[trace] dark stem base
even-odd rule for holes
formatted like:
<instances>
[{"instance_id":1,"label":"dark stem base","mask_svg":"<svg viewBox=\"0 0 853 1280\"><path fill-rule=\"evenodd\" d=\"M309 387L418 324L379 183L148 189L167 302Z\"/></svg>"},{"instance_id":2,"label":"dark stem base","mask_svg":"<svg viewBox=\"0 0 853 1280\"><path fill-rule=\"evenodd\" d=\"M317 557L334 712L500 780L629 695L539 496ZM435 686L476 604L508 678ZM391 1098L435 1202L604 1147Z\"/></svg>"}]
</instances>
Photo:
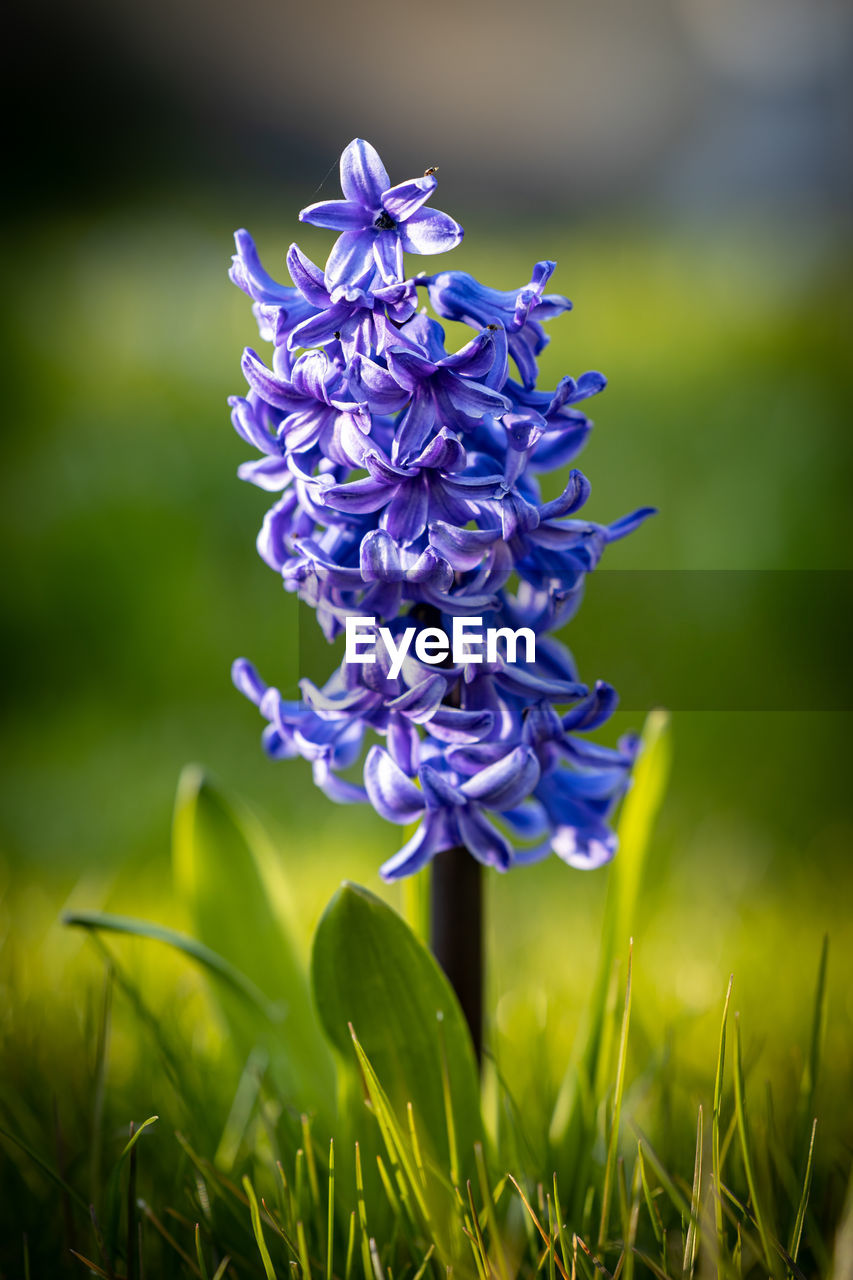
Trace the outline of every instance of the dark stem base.
<instances>
[{"instance_id":1,"label":"dark stem base","mask_svg":"<svg viewBox=\"0 0 853 1280\"><path fill-rule=\"evenodd\" d=\"M470 1028L478 1063L482 1061L483 1001L483 884L482 867L463 847L456 847L438 854L432 861L431 882L431 949L454 989Z\"/></svg>"}]
</instances>

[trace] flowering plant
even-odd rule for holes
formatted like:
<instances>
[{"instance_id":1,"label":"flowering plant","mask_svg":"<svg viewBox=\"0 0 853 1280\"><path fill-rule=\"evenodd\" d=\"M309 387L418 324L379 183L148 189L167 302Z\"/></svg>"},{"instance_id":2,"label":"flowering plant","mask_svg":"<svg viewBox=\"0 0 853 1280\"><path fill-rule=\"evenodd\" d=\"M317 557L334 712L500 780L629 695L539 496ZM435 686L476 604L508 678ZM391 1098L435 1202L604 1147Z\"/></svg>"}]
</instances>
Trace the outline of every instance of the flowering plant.
<instances>
[{"instance_id":1,"label":"flowering plant","mask_svg":"<svg viewBox=\"0 0 853 1280\"><path fill-rule=\"evenodd\" d=\"M257 538L260 555L311 606L330 641L345 629L347 618L367 615L378 632L375 662L342 664L322 688L303 678L300 701L287 701L242 658L234 664L233 679L267 720L262 743L271 757L307 757L317 785L336 802L368 801L386 820L417 829L380 871L388 881L416 872L442 851L464 846L480 863L504 870L554 853L573 867L590 868L608 862L616 848L607 816L626 787L638 744L632 735L608 749L584 737L610 717L617 699L610 684L583 685L568 650L548 634L570 620L580 602L586 575L596 567L607 544L635 529L652 511L645 507L606 526L578 517L590 491L585 475L573 469L559 498L543 502L536 476L572 461L583 447L592 424L578 405L606 386L599 372L563 378L553 392L537 389L537 358L548 341L543 324L571 308L570 300L545 290L556 264L542 260L519 289L496 291L458 270L406 277L403 253L435 254L458 246L464 232L452 218L425 205L437 186L436 169L393 187L374 147L356 138L344 151L339 165L344 199L319 202L301 211L300 220L340 232L323 270L292 245L286 259L293 286L280 285L265 272L248 232L238 231L230 278L251 297L262 339L274 345L269 365L247 348L242 363L249 394L230 399L234 428L263 456L240 467L239 476L277 495ZM535 635L535 655L517 659L508 651L424 661L422 644L393 665L377 629L395 638L408 629L448 635L454 618L475 616L500 636L524 627ZM419 290L438 316L473 328L471 341L448 354L443 327L419 305ZM343 775L360 759L369 730L386 740L367 749L361 782Z\"/></svg>"}]
</instances>

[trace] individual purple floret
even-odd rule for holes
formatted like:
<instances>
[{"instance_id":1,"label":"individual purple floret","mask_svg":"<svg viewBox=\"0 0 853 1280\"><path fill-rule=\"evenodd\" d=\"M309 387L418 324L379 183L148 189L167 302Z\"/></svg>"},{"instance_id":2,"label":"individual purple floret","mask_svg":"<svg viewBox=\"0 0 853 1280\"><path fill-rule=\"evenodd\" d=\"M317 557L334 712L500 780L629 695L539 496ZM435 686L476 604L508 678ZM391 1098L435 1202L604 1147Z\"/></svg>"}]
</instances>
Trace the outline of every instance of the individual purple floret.
<instances>
[{"instance_id":1,"label":"individual purple floret","mask_svg":"<svg viewBox=\"0 0 853 1280\"><path fill-rule=\"evenodd\" d=\"M632 532L653 510L645 507L605 525L582 518L590 483L573 469L560 496L544 501L537 475L569 463L583 447L592 424L579 406L606 386L596 371L562 379L555 390L539 390L537 358L549 339L543 326L572 307L562 295L545 292L555 264L542 260L518 290L491 290L463 271L405 277L402 253L439 253L458 245L463 230L445 214L423 207L437 185L436 170L393 187L375 149L356 138L341 155L342 199L310 205L299 218L341 233L323 270L292 245L286 259L293 286L279 285L264 269L248 232L237 232L231 279L252 298L262 340L273 344L268 360L247 349L241 363L249 391L230 400L235 429L261 456L240 466L239 476L276 495L258 537L259 554L312 609L330 641L357 621L369 658L344 661L322 688L302 679L300 700L286 701L243 658L234 664L233 680L266 720L263 745L273 758L301 756L311 762L315 782L334 802L368 802L387 820L416 830L380 871L388 881L416 872L445 849L464 846L477 861L504 871L555 854L573 867L599 867L613 856L617 842L607 820L627 786L639 743L630 735L609 749L584 736L607 721L618 700L609 684L584 685L566 648L549 633L565 625L582 601L584 585L609 543ZM437 314L472 329L471 340L448 353L444 329L418 305L418 289ZM456 628L463 619L495 636L493 648L455 650Z\"/></svg>"},{"instance_id":2,"label":"individual purple floret","mask_svg":"<svg viewBox=\"0 0 853 1280\"><path fill-rule=\"evenodd\" d=\"M436 168L429 168L422 177L391 186L388 175L377 152L369 143L355 138L343 152L340 162L340 180L345 199L318 202L301 210L300 221L341 232L327 261L325 272L326 285L331 289L342 284L370 288L377 278L391 285L403 278L403 251L416 254L446 253L462 240L463 229L446 214L422 207L437 187Z\"/></svg>"}]
</instances>

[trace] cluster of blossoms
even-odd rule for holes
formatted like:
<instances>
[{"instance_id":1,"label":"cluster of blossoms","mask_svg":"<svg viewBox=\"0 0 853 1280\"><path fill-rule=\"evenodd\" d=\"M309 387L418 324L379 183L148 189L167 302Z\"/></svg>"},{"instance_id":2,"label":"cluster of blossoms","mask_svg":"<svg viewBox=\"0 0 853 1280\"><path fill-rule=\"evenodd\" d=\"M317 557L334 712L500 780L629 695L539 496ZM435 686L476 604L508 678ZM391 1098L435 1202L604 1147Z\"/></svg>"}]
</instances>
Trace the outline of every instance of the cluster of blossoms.
<instances>
[{"instance_id":1,"label":"cluster of blossoms","mask_svg":"<svg viewBox=\"0 0 853 1280\"><path fill-rule=\"evenodd\" d=\"M369 801L384 818L402 825L418 823L412 838L381 869L386 880L416 872L441 850L463 845L480 862L503 869L555 853L573 867L598 867L616 851L607 817L627 784L638 743L632 736L607 749L580 735L601 725L615 709L616 693L605 683L582 685L569 652L547 633L565 624L579 605L584 583L608 543L632 531L651 511L644 508L607 526L577 518L590 490L586 477L574 469L561 496L543 503L536 475L570 462L584 445L592 423L577 406L606 385L598 372L563 378L554 391L537 390L537 357L548 341L542 324L571 308L568 299L545 291L555 263L537 262L529 282L511 291L490 290L462 271L405 277L403 253L435 254L457 246L463 229L446 214L424 207L437 185L435 169L393 187L375 149L355 139L340 157L343 198L304 208L299 219L340 233L323 270L292 245L286 260L293 287L278 284L264 271L249 233L238 231L230 278L251 298L261 337L274 345L268 365L250 348L241 361L249 393L230 399L235 430L263 456L240 467L239 476L277 495L257 538L260 555L314 610L329 641L343 631L348 617L369 616L395 636L412 627L450 631L453 616L476 617L490 628L531 628L536 638L534 661L478 660L425 666L410 649L397 675L381 642L374 663L343 663L322 688L303 678L300 701L285 700L242 658L234 664L234 682L259 708L266 722L263 745L273 758L301 756L312 762L315 783L335 802ZM471 326L475 336L448 355L443 327L419 306L419 289L439 317ZM369 731L385 739L367 750L361 784L343 775L359 761Z\"/></svg>"}]
</instances>

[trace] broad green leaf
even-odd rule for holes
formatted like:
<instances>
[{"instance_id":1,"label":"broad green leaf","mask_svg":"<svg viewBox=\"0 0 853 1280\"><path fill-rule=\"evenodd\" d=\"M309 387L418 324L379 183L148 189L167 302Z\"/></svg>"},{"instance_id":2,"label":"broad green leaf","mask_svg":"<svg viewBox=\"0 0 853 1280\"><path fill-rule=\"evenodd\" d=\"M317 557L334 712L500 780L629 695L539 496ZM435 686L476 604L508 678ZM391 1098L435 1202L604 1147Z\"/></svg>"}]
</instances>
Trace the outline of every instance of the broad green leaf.
<instances>
[{"instance_id":1,"label":"broad green leaf","mask_svg":"<svg viewBox=\"0 0 853 1280\"><path fill-rule=\"evenodd\" d=\"M293 938L287 892L275 855L259 826L250 816L236 811L198 767L190 766L183 772L178 789L173 829L173 866L177 889L189 912L197 938L247 978L277 1010L277 1025L271 1029L269 1018L259 1017L253 1003L220 990L220 1003L236 1047L244 1061L256 1046L267 1050L271 1080L288 1106L312 1110L328 1118L335 1096L334 1068L311 1002L307 977Z\"/></svg>"},{"instance_id":2,"label":"broad green leaf","mask_svg":"<svg viewBox=\"0 0 853 1280\"><path fill-rule=\"evenodd\" d=\"M482 1139L477 1069L470 1035L456 997L435 960L402 919L383 902L363 888L345 882L332 899L318 926L313 948L312 974L316 1003L324 1028L337 1051L352 1059L351 1023L402 1128L408 1129L407 1105L410 1101L426 1159L435 1159L447 1170L450 1159L449 1126L459 1154L461 1179L475 1176L474 1143ZM450 1116L446 1113L442 1054L450 1091Z\"/></svg>"}]
</instances>

